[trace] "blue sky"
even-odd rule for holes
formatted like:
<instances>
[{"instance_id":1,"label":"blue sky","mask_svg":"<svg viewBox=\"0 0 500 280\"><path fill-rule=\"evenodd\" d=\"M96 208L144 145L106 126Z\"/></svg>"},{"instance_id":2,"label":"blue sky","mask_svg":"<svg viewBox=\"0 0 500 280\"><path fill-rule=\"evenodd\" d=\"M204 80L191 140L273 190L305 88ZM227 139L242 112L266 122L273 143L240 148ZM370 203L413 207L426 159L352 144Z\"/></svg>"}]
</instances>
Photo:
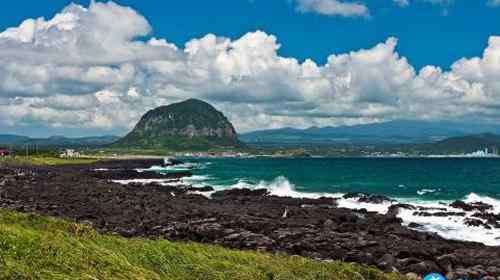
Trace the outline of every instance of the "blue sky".
<instances>
[{"instance_id":1,"label":"blue sky","mask_svg":"<svg viewBox=\"0 0 500 280\"><path fill-rule=\"evenodd\" d=\"M226 114L240 132L269 128L349 125L403 119L437 120L498 123L500 117L500 0L268 0L154 1L121 0L113 1L11 1L4 3L0 12L0 133L17 133L39 136L58 134L70 135L123 134L131 129L144 112L155 107L190 98L199 98L209 102Z\"/></svg>"},{"instance_id":2,"label":"blue sky","mask_svg":"<svg viewBox=\"0 0 500 280\"><path fill-rule=\"evenodd\" d=\"M486 46L489 35L500 34L500 7L491 7L481 0L456 0L450 4L433 4L423 1L416 1L403 8L389 0L374 0L364 1L370 10L370 18L327 16L311 13L298 13L292 0L268 0L156 1L118 0L117 3L134 8L146 17L152 25L154 36L165 38L181 47L189 39L203 36L208 33L237 38L250 31L261 30L277 36L282 46L279 54L300 59L312 58L319 63L324 63L328 55L369 47L392 36L399 38L398 50L400 54L406 56L416 68L430 64L448 68L452 63L460 58L480 55ZM9 1L3 4L0 13L0 30L17 25L27 17L34 18L42 16L49 18L71 2L88 5L89 1L75 1L51 0L49 5L44 1Z\"/></svg>"}]
</instances>

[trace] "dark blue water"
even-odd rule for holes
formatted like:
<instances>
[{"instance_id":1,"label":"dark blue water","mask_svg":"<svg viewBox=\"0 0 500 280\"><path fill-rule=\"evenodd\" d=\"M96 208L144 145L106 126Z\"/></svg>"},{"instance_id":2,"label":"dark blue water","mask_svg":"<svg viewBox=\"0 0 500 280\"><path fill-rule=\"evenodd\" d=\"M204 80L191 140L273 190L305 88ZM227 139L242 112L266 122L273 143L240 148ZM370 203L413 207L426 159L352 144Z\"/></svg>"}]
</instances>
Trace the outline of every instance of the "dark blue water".
<instances>
[{"instance_id":1,"label":"dark blue water","mask_svg":"<svg viewBox=\"0 0 500 280\"><path fill-rule=\"evenodd\" d=\"M342 193L351 192L364 192L404 198L418 198L424 200L446 200L461 199L471 193L484 195L500 199L500 159L469 159L451 158L447 159L425 158L313 158L295 159L273 158L255 158L253 159L192 159L191 162L208 163L205 168L194 171L199 175L207 175L211 178L205 182L213 185L230 186L241 180L253 184L257 184L262 181L270 182L281 176L285 177L300 192Z\"/></svg>"}]
</instances>

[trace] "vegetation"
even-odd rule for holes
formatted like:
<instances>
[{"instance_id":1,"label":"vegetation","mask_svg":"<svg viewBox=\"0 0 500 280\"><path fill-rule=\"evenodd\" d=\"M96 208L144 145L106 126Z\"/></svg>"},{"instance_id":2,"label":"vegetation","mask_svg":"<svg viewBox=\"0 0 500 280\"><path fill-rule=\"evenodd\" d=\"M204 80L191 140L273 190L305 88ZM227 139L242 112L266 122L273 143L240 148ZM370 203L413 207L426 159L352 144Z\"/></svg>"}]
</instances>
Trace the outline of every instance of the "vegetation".
<instances>
[{"instance_id":1,"label":"vegetation","mask_svg":"<svg viewBox=\"0 0 500 280\"><path fill-rule=\"evenodd\" d=\"M151 149L168 148L172 150L181 151L191 150L200 151L206 150L217 147L238 147L242 145L238 140L234 127L224 115L209 104L200 100L192 99L181 102L159 107L146 113L130 133L111 146L120 148L125 147L131 147Z\"/></svg>"},{"instance_id":2,"label":"vegetation","mask_svg":"<svg viewBox=\"0 0 500 280\"><path fill-rule=\"evenodd\" d=\"M337 262L319 262L299 257L279 256L256 252L230 250L215 246L192 243L172 242L165 240L127 239L117 236L99 234L87 225L73 223L58 219L42 217L34 214L23 214L0 209L0 279L160 279L297 279L335 279L339 280L376 279L384 280L403 279L400 275L383 273L376 269L353 264Z\"/></svg>"},{"instance_id":3,"label":"vegetation","mask_svg":"<svg viewBox=\"0 0 500 280\"><path fill-rule=\"evenodd\" d=\"M90 164L98 160L95 158L60 158L55 156L49 155L40 155L38 156L21 156L0 158L0 164L4 164L27 165L40 165L38 166L47 165L55 165L78 164Z\"/></svg>"}]
</instances>

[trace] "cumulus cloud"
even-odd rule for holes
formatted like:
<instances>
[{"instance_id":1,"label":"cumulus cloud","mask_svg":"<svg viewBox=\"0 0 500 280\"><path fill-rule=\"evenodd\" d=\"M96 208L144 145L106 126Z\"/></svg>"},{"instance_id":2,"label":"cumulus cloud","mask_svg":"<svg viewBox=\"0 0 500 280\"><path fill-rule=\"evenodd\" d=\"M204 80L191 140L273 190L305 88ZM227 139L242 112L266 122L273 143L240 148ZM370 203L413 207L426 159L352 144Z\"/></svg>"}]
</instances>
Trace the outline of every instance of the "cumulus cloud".
<instances>
[{"instance_id":1,"label":"cumulus cloud","mask_svg":"<svg viewBox=\"0 0 500 280\"><path fill-rule=\"evenodd\" d=\"M402 7L404 7L409 6L410 2L409 4L409 0L393 0L393 2Z\"/></svg>"},{"instance_id":2,"label":"cumulus cloud","mask_svg":"<svg viewBox=\"0 0 500 280\"><path fill-rule=\"evenodd\" d=\"M489 6L496 7L500 6L500 0L488 0L487 5Z\"/></svg>"},{"instance_id":3,"label":"cumulus cloud","mask_svg":"<svg viewBox=\"0 0 500 280\"><path fill-rule=\"evenodd\" d=\"M75 130L106 133L110 131L123 133L132 127L144 112L152 108L193 97L204 99L226 113L240 131L287 126L301 127L363 123L396 119L466 119L473 118L486 121L498 120L500 100L500 37L492 36L481 57L465 58L456 61L448 72L431 65L418 70L397 52L398 38L390 38L374 46L341 54L332 54L322 66L311 60L300 61L294 58L279 56L280 45L277 37L262 31L250 32L235 40L210 34L190 40L182 47L169 43L168 38L152 38L144 40L151 30L149 23L137 11L111 3L92 3L88 7L70 5L51 19L29 19L0 33L0 128L45 127L55 130Z\"/></svg>"},{"instance_id":4,"label":"cumulus cloud","mask_svg":"<svg viewBox=\"0 0 500 280\"><path fill-rule=\"evenodd\" d=\"M354 2L348 2L336 0L297 0L297 9L301 12L314 12L319 14L333 16L356 17L365 17L369 16L369 10L367 6L363 4Z\"/></svg>"}]
</instances>

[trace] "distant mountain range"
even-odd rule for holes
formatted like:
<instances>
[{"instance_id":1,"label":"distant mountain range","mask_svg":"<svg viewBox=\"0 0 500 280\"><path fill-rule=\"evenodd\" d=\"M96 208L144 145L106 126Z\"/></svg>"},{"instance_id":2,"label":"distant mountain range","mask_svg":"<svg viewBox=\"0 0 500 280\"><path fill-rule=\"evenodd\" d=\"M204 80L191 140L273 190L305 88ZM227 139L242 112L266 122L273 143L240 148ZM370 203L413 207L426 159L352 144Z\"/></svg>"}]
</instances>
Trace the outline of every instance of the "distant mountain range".
<instances>
[{"instance_id":1,"label":"distant mountain range","mask_svg":"<svg viewBox=\"0 0 500 280\"><path fill-rule=\"evenodd\" d=\"M342 145L376 145L397 147L423 151L431 153L450 152L469 152L487 148L500 148L500 126L485 124L463 124L451 122L441 122L409 121L404 120L362 125L300 129L290 128L257 131L239 135L239 140L258 146L298 146L315 147L325 145L337 146ZM158 147L174 149L179 148L188 149L212 147L234 147L239 145L232 125L223 115L208 104L197 100L190 100L153 110L146 114L133 131L127 137L107 136L71 138L60 136L55 136L47 138L33 138L17 135L0 135L0 146L7 146L22 147L26 145L36 145L40 147L103 147L108 146L115 147L119 146L128 147Z\"/></svg>"},{"instance_id":2,"label":"distant mountain range","mask_svg":"<svg viewBox=\"0 0 500 280\"><path fill-rule=\"evenodd\" d=\"M259 144L268 143L297 144L365 144L369 145L374 144L402 144L433 143L447 138L454 137L485 133L491 133L500 134L500 126L487 124L469 124L450 122L438 122L403 120L350 126L328 127L319 128L313 127L306 129L285 128L279 129L256 131L240 135L240 140L247 143Z\"/></svg>"},{"instance_id":3,"label":"distant mountain range","mask_svg":"<svg viewBox=\"0 0 500 280\"><path fill-rule=\"evenodd\" d=\"M31 138L26 136L12 135L6 134L4 135L0 135L0 146L15 146L17 147L27 145L37 145L41 147L80 147L89 146L94 147L107 145L115 142L120 138L116 136L105 136L89 137L69 138L61 136L54 136L47 138Z\"/></svg>"},{"instance_id":4,"label":"distant mountain range","mask_svg":"<svg viewBox=\"0 0 500 280\"><path fill-rule=\"evenodd\" d=\"M430 144L426 144L420 145L420 148L423 148L428 151L434 153L439 153L443 154L450 153L470 153L479 150L489 149L489 152L493 152L494 148L497 152L500 148L500 135L489 133L484 133L482 134L470 135L457 137L453 137L449 138Z\"/></svg>"}]
</instances>

